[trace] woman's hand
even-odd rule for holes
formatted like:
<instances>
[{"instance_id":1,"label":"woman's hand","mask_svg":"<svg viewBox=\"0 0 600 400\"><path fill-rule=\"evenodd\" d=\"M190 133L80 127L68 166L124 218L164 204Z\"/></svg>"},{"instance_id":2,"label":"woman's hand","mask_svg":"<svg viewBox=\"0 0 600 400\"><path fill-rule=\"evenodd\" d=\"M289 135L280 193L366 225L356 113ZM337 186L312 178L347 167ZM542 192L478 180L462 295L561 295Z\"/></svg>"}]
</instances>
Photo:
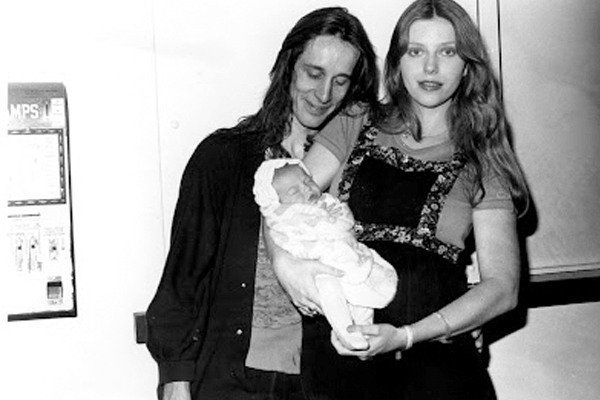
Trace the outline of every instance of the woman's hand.
<instances>
[{"instance_id":1,"label":"woman's hand","mask_svg":"<svg viewBox=\"0 0 600 400\"><path fill-rule=\"evenodd\" d=\"M339 355L356 356L363 360L369 359L376 355L398 350L404 348L407 343L407 338L404 330L395 327L389 324L374 324L372 325L353 325L348 327L348 332L360 332L366 337L369 343L369 348L365 350L351 350L345 347L335 333L332 330L331 337L331 342Z\"/></svg>"}]
</instances>

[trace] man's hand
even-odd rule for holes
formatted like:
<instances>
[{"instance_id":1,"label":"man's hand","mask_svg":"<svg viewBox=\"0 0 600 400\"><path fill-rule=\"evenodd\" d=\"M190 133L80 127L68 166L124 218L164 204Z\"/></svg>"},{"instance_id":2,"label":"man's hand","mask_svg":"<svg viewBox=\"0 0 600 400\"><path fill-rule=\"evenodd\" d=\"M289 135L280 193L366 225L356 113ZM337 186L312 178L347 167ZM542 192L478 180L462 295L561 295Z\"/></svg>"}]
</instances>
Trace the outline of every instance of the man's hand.
<instances>
[{"instance_id":1,"label":"man's hand","mask_svg":"<svg viewBox=\"0 0 600 400\"><path fill-rule=\"evenodd\" d=\"M162 400L191 400L191 395L189 382L185 381L177 381L173 382L165 383L164 387Z\"/></svg>"},{"instance_id":2,"label":"man's hand","mask_svg":"<svg viewBox=\"0 0 600 400\"><path fill-rule=\"evenodd\" d=\"M292 302L304 316L313 316L317 314L322 314L319 298L319 294L315 282L316 275L331 275L339 277L343 276L345 272L316 261L298 259L294 257L289 253L275 244L270 235L269 229L265 227L264 232L265 242L273 264L274 271L281 285L290 298Z\"/></svg>"},{"instance_id":3,"label":"man's hand","mask_svg":"<svg viewBox=\"0 0 600 400\"><path fill-rule=\"evenodd\" d=\"M307 316L312 316L323 313L320 303L318 290L315 284L315 277L318 275L331 275L341 277L344 272L316 261L296 259L283 250L279 249L287 254L287 256L279 256L273 259L273 266L276 275L281 285L290 298L292 302L299 310L303 314Z\"/></svg>"}]
</instances>

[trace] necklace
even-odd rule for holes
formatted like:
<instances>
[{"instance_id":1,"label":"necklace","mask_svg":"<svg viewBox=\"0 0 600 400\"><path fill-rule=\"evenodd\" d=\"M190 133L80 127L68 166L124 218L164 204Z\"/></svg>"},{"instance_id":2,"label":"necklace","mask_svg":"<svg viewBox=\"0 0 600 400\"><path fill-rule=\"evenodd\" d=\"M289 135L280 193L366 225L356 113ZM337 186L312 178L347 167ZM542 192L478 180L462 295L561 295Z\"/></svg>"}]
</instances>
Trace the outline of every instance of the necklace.
<instances>
[{"instance_id":1,"label":"necklace","mask_svg":"<svg viewBox=\"0 0 600 400\"><path fill-rule=\"evenodd\" d=\"M439 146L445 143L449 142L450 139L447 132L437 135L431 136L424 136L418 142L411 134L401 133L400 136L400 145L408 148L412 150L419 150Z\"/></svg>"},{"instance_id":2,"label":"necklace","mask_svg":"<svg viewBox=\"0 0 600 400\"><path fill-rule=\"evenodd\" d=\"M434 135L421 136L421 139L418 141L429 140L434 140L438 139L443 136L444 140L448 140L448 135L449 131L445 130L443 133ZM411 132L409 131L405 131L400 134L400 136L404 139L408 139L413 136ZM416 138L415 141L417 141Z\"/></svg>"}]
</instances>

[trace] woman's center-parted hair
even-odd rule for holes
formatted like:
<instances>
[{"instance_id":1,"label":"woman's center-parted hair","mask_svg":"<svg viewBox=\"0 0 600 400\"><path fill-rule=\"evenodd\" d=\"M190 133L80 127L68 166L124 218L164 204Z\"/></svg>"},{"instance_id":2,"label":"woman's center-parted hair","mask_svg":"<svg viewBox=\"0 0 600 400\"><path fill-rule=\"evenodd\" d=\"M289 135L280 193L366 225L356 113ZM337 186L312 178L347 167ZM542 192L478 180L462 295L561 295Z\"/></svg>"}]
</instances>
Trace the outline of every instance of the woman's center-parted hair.
<instances>
[{"instance_id":1,"label":"woman's center-parted hair","mask_svg":"<svg viewBox=\"0 0 600 400\"><path fill-rule=\"evenodd\" d=\"M477 204L483 185L483 174L493 173L503 177L514 198L524 204L519 209L527 209L529 195L524 176L512 148L510 126L506 120L499 82L491 64L487 49L478 28L466 10L453 0L416 0L403 12L396 25L391 38L389 49L384 65L384 83L386 102L379 124L391 131L409 130L417 141L421 139L421 124L401 76L400 61L408 48L410 27L415 21L442 18L450 22L455 32L457 53L465 63L466 72L454 94L446 116L451 140L456 150L462 152L467 161L469 175L473 184L469 189L472 202Z\"/></svg>"},{"instance_id":2,"label":"woman's center-parted hair","mask_svg":"<svg viewBox=\"0 0 600 400\"><path fill-rule=\"evenodd\" d=\"M409 42L409 32L413 23L418 20L427 20L435 18L441 18L450 22L454 28L458 55L465 61L467 72L458 90L462 90L467 86L471 92L477 83L476 69L478 65L489 65L489 58L484 43L477 27L467 12L459 5L451 0L417 0L408 7L397 22L390 41L389 49L384 66L384 84L388 98L392 102L397 103L407 99L408 94L403 84L400 69L400 60L407 50ZM482 71L484 75L490 71Z\"/></svg>"}]
</instances>

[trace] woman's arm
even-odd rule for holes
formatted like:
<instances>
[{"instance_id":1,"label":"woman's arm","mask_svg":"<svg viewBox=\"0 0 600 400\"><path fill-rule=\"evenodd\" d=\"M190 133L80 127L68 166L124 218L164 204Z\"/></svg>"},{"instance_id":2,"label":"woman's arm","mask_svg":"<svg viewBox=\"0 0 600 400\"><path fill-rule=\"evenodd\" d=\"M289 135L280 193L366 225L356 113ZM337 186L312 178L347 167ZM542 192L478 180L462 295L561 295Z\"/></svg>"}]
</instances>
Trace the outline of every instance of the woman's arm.
<instances>
[{"instance_id":1,"label":"woman's arm","mask_svg":"<svg viewBox=\"0 0 600 400\"><path fill-rule=\"evenodd\" d=\"M351 330L358 330L369 337L370 349L365 352L353 352L333 343L340 354L368 357L385 352L405 349L409 341L413 343L446 338L476 329L496 317L514 308L517 304L520 275L520 261L515 214L509 209L486 209L473 212L473 220L478 263L482 280L463 295L438 311L410 325L408 330L403 327L394 327L388 324L362 326L353 326Z\"/></svg>"},{"instance_id":2,"label":"woman's arm","mask_svg":"<svg viewBox=\"0 0 600 400\"><path fill-rule=\"evenodd\" d=\"M477 260L481 278L480 282L462 296L439 311L446 320L453 335L469 331L479 327L496 317L509 311L517 306L520 275L520 263L519 246L516 225L516 216L512 210L504 209L486 209L473 212L473 219ZM446 331L445 322L438 316L432 315L412 325L416 341L428 340L445 335Z\"/></svg>"},{"instance_id":3,"label":"woman's arm","mask_svg":"<svg viewBox=\"0 0 600 400\"><path fill-rule=\"evenodd\" d=\"M324 146L317 142L311 148L302 161L307 167L311 173L314 180L322 190L326 189L330 184L333 178L341 166L341 162L337 159L335 155Z\"/></svg>"}]
</instances>

